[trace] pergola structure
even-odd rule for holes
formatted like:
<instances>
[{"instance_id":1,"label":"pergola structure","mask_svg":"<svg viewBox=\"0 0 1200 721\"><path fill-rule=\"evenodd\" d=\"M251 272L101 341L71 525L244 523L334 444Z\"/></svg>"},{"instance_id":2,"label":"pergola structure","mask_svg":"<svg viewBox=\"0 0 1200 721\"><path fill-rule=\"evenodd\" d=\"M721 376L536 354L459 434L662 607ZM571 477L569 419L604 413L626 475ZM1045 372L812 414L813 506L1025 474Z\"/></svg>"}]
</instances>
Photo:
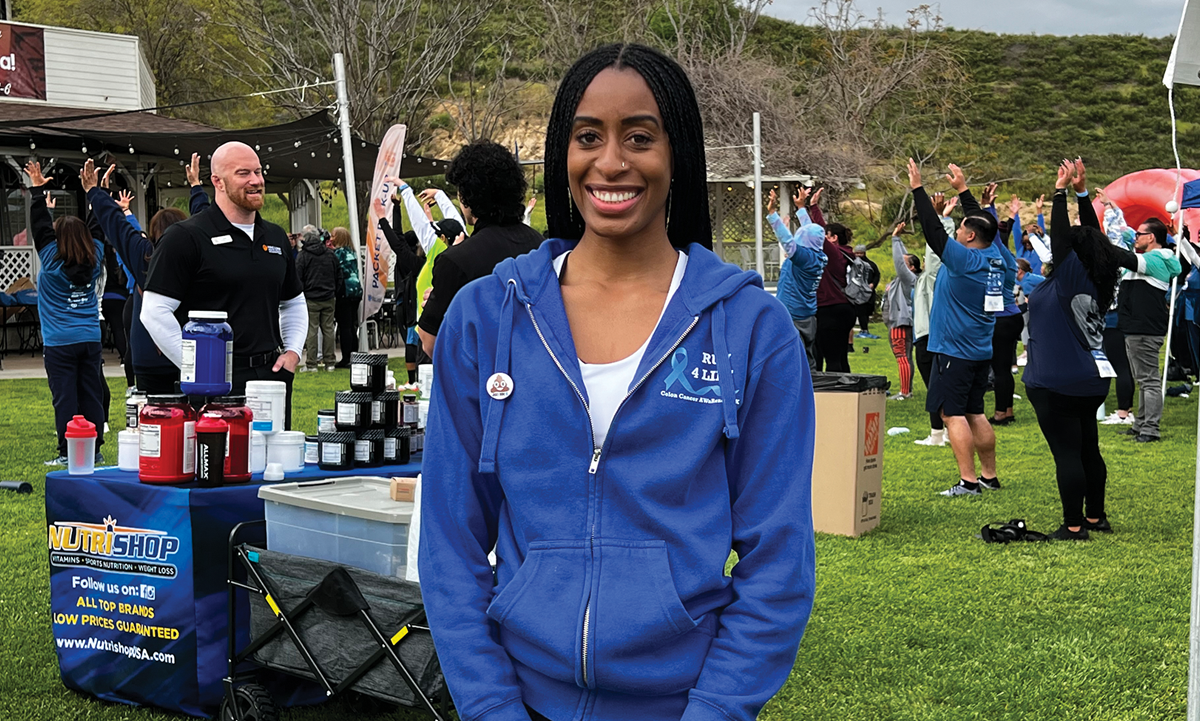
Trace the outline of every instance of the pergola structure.
<instances>
[{"instance_id":1,"label":"pergola structure","mask_svg":"<svg viewBox=\"0 0 1200 721\"><path fill-rule=\"evenodd\" d=\"M39 157L56 181L57 212L78 214L85 200L78 179L78 170L89 156L102 165L118 164L114 186L135 193L133 211L144 226L153 213L188 194L184 168L192 153L200 153L205 167L212 152L223 143L236 139L255 147L263 163L268 192L280 194L289 209L291 231L296 232L306 224L321 225L320 181L339 181L343 172L339 130L328 112L323 111L290 123L243 130L222 130L146 112L91 111L20 103L0 103L0 192L6 200L0 207L0 290L22 276L37 277L37 258L24 231L28 226L28 196L22 167L29 157ZM355 171L358 178L371 178L379 146L352 137ZM406 154L400 172L407 178L443 173L447 162Z\"/></svg>"}]
</instances>

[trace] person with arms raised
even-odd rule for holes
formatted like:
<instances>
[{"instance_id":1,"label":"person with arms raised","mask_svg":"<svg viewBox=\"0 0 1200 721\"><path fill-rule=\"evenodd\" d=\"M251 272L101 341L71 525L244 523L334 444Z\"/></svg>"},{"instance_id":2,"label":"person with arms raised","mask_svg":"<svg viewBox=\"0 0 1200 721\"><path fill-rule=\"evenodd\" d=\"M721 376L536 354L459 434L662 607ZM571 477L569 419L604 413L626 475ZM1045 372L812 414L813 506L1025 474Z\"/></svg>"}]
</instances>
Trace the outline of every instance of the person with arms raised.
<instances>
[{"instance_id":1,"label":"person with arms raised","mask_svg":"<svg viewBox=\"0 0 1200 721\"><path fill-rule=\"evenodd\" d=\"M1101 229L1086 189L1085 170L1082 160L1063 160L1059 166L1051 218L1052 272L1030 297L1030 332L1029 359L1024 378L1027 393L1054 459L1064 522L1049 538L1056 540L1088 540L1090 530L1111 532L1105 505L1107 468L1100 451L1096 411L1109 393L1109 379L1115 375L1103 352L1104 309L1110 305L1121 267L1137 266L1139 259L1127 250L1112 245ZM1068 187L1075 185L1081 225L1071 227L1067 214Z\"/></svg>"},{"instance_id":2,"label":"person with arms raised","mask_svg":"<svg viewBox=\"0 0 1200 721\"><path fill-rule=\"evenodd\" d=\"M906 223L899 223L893 232L891 242L893 263L896 275L885 289L886 311L884 315L884 321L889 330L889 341L898 366L902 389L890 399L905 400L912 396L913 364L913 310L911 301L916 283L921 273L920 261L916 256L907 253L901 235Z\"/></svg>"},{"instance_id":3,"label":"person with arms raised","mask_svg":"<svg viewBox=\"0 0 1200 721\"><path fill-rule=\"evenodd\" d=\"M815 370L816 362L814 354L817 326L816 315L816 294L827 259L822 250L825 234L823 228L810 219L806 205L811 190L800 186L793 196L800 228L794 236L788 228L786 221L779 216L777 196L772 188L767 203L768 221L780 243L784 258L775 295L788 310L803 343L810 368Z\"/></svg>"},{"instance_id":4,"label":"person with arms raised","mask_svg":"<svg viewBox=\"0 0 1200 721\"><path fill-rule=\"evenodd\" d=\"M1000 490L996 469L995 434L984 413L984 399L992 353L994 314L1004 308L1003 284L1006 271L1004 259L994 242L997 234L997 220L981 208L969 190L961 168L951 163L947 179L957 193L965 216L952 241L922 184L920 169L910 157L908 171L915 207L926 241L943 262L931 309L929 351L934 354L934 366L925 409L942 415L959 470L960 482L940 494L949 497L981 495L981 489ZM982 472L976 476L976 455Z\"/></svg>"},{"instance_id":5,"label":"person with arms raised","mask_svg":"<svg viewBox=\"0 0 1200 721\"><path fill-rule=\"evenodd\" d=\"M53 220L47 202L47 185L51 179L43 174L39 160L31 160L24 167L30 183L30 231L41 267L38 276L38 314L42 325L43 358L54 411L58 454L45 465L67 465L66 426L75 415L82 415L97 428L96 465L102 463L103 428L105 421L104 393L101 360L100 316L98 286L104 262L104 244L94 239L84 220L68 215Z\"/></svg>"},{"instance_id":6,"label":"person with arms raised","mask_svg":"<svg viewBox=\"0 0 1200 721\"><path fill-rule=\"evenodd\" d=\"M929 322L936 281L942 265L940 258L926 242L924 270L914 283L913 298L913 326L915 362L927 390L931 390L933 355L928 351L929 335ZM932 202L947 235L955 233L955 225L950 217L958 202L957 196L946 199L943 192L934 192ZM940 412L928 412L930 420L930 434L925 438L914 441L916 445L941 447L947 444L945 427Z\"/></svg>"}]
</instances>

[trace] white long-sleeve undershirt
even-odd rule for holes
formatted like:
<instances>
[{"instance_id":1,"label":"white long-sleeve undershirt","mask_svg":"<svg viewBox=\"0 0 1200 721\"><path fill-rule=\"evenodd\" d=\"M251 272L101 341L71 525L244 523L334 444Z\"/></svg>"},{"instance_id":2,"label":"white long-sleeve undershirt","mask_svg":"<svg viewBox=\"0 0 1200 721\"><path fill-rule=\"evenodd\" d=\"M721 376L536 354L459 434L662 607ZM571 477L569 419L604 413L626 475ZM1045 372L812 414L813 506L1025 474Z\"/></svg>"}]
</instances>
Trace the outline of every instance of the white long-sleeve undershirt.
<instances>
[{"instance_id":1,"label":"white long-sleeve undershirt","mask_svg":"<svg viewBox=\"0 0 1200 721\"><path fill-rule=\"evenodd\" d=\"M301 356L307 334L308 324L308 311L304 294L300 293L292 299L281 301L280 306L280 330L285 352L292 351Z\"/></svg>"},{"instance_id":2,"label":"white long-sleeve undershirt","mask_svg":"<svg viewBox=\"0 0 1200 721\"><path fill-rule=\"evenodd\" d=\"M178 367L182 368L182 329L173 312L182 304L180 300L150 291L143 293L140 319L153 341L166 358Z\"/></svg>"},{"instance_id":3,"label":"white long-sleeve undershirt","mask_svg":"<svg viewBox=\"0 0 1200 721\"><path fill-rule=\"evenodd\" d=\"M140 319L154 342L168 360L178 367L182 367L182 328L174 314L181 304L180 300L148 291L143 294ZM299 356L302 352L307 333L308 313L305 299L302 293L294 298L280 302L280 329L285 351L293 351Z\"/></svg>"}]
</instances>

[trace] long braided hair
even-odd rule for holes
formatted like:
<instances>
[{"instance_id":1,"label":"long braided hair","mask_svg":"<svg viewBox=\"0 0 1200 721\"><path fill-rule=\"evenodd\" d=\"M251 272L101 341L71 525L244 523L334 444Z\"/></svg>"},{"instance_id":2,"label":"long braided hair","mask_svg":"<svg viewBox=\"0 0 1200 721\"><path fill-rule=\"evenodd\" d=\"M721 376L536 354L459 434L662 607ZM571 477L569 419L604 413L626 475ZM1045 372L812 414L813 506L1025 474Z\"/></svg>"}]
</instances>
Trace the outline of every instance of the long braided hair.
<instances>
[{"instance_id":1,"label":"long braided hair","mask_svg":"<svg viewBox=\"0 0 1200 721\"><path fill-rule=\"evenodd\" d=\"M709 210L702 120L693 88L684 70L673 60L655 49L640 44L610 44L598 48L581 57L563 77L557 93L548 125L545 155L545 189L548 236L572 240L581 238L585 229L584 221L570 194L567 161L576 110L588 86L599 73L607 68L635 70L646 81L657 103L670 144L672 157L672 182L667 201L667 235L673 247L683 249L693 242L712 250L712 232Z\"/></svg>"}]
</instances>

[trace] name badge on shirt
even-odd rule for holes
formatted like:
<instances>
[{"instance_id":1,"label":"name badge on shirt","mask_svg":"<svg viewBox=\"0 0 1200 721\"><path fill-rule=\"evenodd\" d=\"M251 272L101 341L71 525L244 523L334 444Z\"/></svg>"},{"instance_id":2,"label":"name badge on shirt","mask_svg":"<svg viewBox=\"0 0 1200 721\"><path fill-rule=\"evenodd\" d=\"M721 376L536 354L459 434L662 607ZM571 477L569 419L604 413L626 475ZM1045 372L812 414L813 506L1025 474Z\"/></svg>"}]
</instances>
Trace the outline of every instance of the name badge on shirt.
<instances>
[{"instance_id":1,"label":"name badge on shirt","mask_svg":"<svg viewBox=\"0 0 1200 721\"><path fill-rule=\"evenodd\" d=\"M212 237L211 242L215 245L219 245L224 244L231 243L233 239L230 235L222 235L220 236Z\"/></svg>"},{"instance_id":2,"label":"name badge on shirt","mask_svg":"<svg viewBox=\"0 0 1200 721\"><path fill-rule=\"evenodd\" d=\"M989 259L989 267L985 290L984 312L999 312L1004 310L1004 302L1002 290L1005 272L1005 268L1002 260L998 258Z\"/></svg>"},{"instance_id":3,"label":"name badge on shirt","mask_svg":"<svg viewBox=\"0 0 1200 721\"><path fill-rule=\"evenodd\" d=\"M1099 374L1101 378L1117 378L1117 373L1107 358L1105 353L1101 350L1091 350L1091 354L1096 364Z\"/></svg>"},{"instance_id":4,"label":"name badge on shirt","mask_svg":"<svg viewBox=\"0 0 1200 721\"><path fill-rule=\"evenodd\" d=\"M264 251L274 254L278 255L282 255L282 249L276 246L264 244L262 247Z\"/></svg>"}]
</instances>

